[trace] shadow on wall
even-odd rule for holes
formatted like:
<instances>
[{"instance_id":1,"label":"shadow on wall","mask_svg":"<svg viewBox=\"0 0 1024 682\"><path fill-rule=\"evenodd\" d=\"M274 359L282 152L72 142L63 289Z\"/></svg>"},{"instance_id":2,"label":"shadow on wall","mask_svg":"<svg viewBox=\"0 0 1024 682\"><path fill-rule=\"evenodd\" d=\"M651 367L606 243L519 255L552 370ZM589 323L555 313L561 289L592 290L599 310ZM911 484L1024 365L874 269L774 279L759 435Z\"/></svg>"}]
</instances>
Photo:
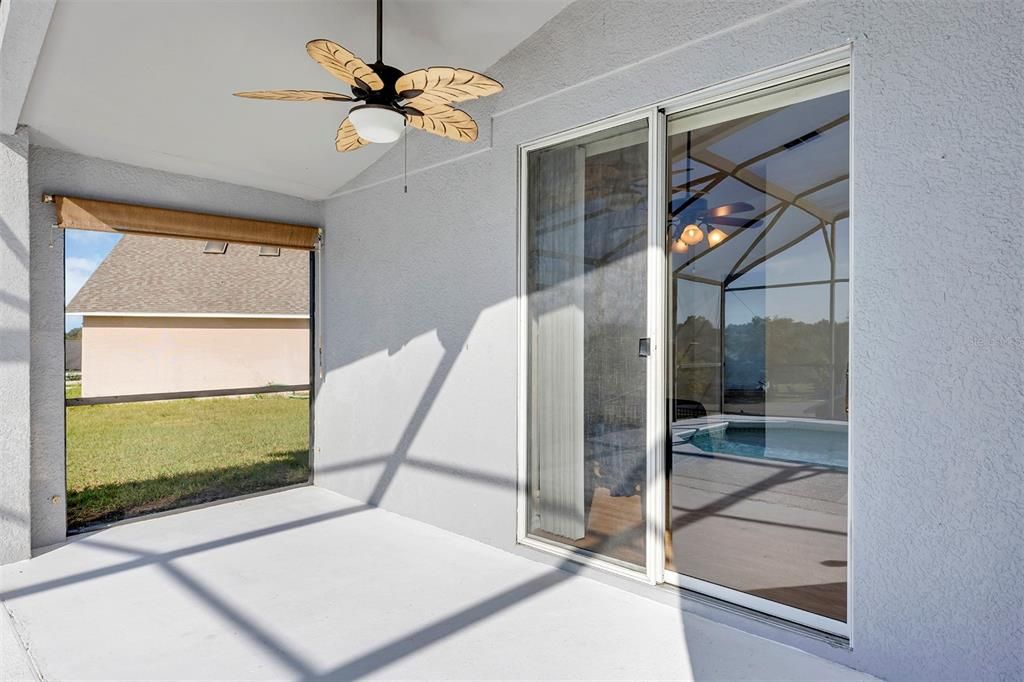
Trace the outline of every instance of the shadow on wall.
<instances>
[{"instance_id":1,"label":"shadow on wall","mask_svg":"<svg viewBox=\"0 0 1024 682\"><path fill-rule=\"evenodd\" d=\"M410 450L463 351L476 324L485 310L511 298L489 295L486 288L466 287L450 273L459 271L466 280L495 279L482 272L465 272L483 268L482 264L465 262L460 254L446 254L433 261L397 264L394 252L380 252L353 259L346 253L339 256L333 270L355 280L363 278L366 283L359 298L346 295L344 286L333 286L328 278L321 289L322 309L331 310L333 319L344 320L344 328L323 330L323 364L326 378L317 399L317 435L331 439L331 428L367 428L367 424L343 423L325 414L325 405L333 400L331 374L385 351L389 359L396 356L413 341L434 334L442 351L418 398L405 395L396 396L396 401L409 398L411 411L404 424L385 425L385 436L396 438L392 450L384 452L368 452L357 460L343 461L321 461L315 468L317 477L374 465L383 467L378 477L362 478L365 487L345 493L379 506L402 466L411 460L410 466L433 470L515 490L515 481L481 471L477 472L441 465L428 465L425 458L415 459ZM429 221L403 243L403 253L428 253ZM385 237L370 250L394 248ZM401 228L391 224L391 232ZM328 254L333 264L336 254Z\"/></svg>"},{"instance_id":2,"label":"shadow on wall","mask_svg":"<svg viewBox=\"0 0 1024 682\"><path fill-rule=\"evenodd\" d=\"M29 332L26 330L14 329L0 329L0 363L19 363L28 366L28 357L18 351L20 349L28 347L29 339Z\"/></svg>"},{"instance_id":3,"label":"shadow on wall","mask_svg":"<svg viewBox=\"0 0 1024 682\"><path fill-rule=\"evenodd\" d=\"M26 329L0 329L0 363L9 362L27 362L27 358L17 354L16 349L27 348L29 340L28 321L26 316L25 323ZM29 259L27 247L18 239L4 219L0 216L0 240L9 254L13 254L23 269L27 271L29 267ZM27 299L4 290L0 290L0 304L16 309L27 315L30 310L30 305Z\"/></svg>"},{"instance_id":4,"label":"shadow on wall","mask_svg":"<svg viewBox=\"0 0 1024 682\"><path fill-rule=\"evenodd\" d=\"M471 326L442 341L444 354L434 371L424 391L392 452L360 460L362 462L374 462L384 464L384 469L366 499L370 505L376 506L380 504L400 469L409 459L411 446L414 441L452 369L469 334ZM477 480L491 479L500 480L483 473L472 473L452 467L434 465L436 470ZM316 474L332 473L339 470L355 468L352 462L332 466L316 467ZM499 485L508 485L509 489L515 490L515 481L502 481Z\"/></svg>"},{"instance_id":5,"label":"shadow on wall","mask_svg":"<svg viewBox=\"0 0 1024 682\"><path fill-rule=\"evenodd\" d=\"M4 506L0 506L0 519L5 525L8 524L23 528L28 526L28 518L23 514L17 511Z\"/></svg>"},{"instance_id":6,"label":"shadow on wall","mask_svg":"<svg viewBox=\"0 0 1024 682\"><path fill-rule=\"evenodd\" d=\"M29 256L27 247L18 239L4 219L0 216L0 241L2 241L9 252L14 255L26 271L29 269Z\"/></svg>"}]
</instances>

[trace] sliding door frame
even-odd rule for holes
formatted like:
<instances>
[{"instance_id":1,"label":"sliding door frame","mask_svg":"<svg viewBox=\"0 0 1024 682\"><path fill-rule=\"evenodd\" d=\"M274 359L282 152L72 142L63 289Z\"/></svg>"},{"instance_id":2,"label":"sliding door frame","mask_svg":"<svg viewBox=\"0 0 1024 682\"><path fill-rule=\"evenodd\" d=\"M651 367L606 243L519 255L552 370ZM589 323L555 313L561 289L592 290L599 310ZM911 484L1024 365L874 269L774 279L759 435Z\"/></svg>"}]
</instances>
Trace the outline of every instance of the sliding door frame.
<instances>
[{"instance_id":1,"label":"sliding door frame","mask_svg":"<svg viewBox=\"0 0 1024 682\"><path fill-rule=\"evenodd\" d=\"M849 609L845 623L665 569L667 514L668 356L672 344L668 320L669 253L667 246L666 121L668 116L841 68L851 69L851 45L845 46L769 69L531 141L519 146L518 162L517 309L518 333L517 421L517 543L649 584L669 584L849 640L853 628ZM627 123L646 119L648 126L647 334L650 340L650 354L646 362L647 410L646 440L647 456L645 523L646 567L635 567L595 553L528 535L528 332L528 240L527 209L528 171L527 157L530 152ZM849 474L847 482L847 605L852 601L852 510ZM853 133L850 137L850 182L853 187ZM853 243L852 195L850 231ZM847 450L852 453L852 429ZM848 472L852 474L853 460L850 456ZM850 89L852 109L852 77Z\"/></svg>"},{"instance_id":2,"label":"sliding door frame","mask_svg":"<svg viewBox=\"0 0 1024 682\"><path fill-rule=\"evenodd\" d=\"M711 92L678 98L666 103L662 110L666 117L744 95L751 94L839 69L849 69L851 65L849 48L823 54L811 64L799 63L769 70L745 79L746 83L725 84L713 88ZM690 590L778 618L848 639L850 635L850 621L843 622L734 589L665 569L663 560L657 581ZM850 477L848 468L847 485L847 564L846 599L849 606L851 598L850 562L851 552ZM659 519L662 524L661 537L666 539L667 509L663 506ZM662 182L662 204L667 203L667 186L663 177ZM662 284L666 291L671 284L667 270ZM666 334L664 340L666 348L670 348L671 338ZM669 378L667 367L662 381L667 384ZM852 133L850 139L850 158L853 158ZM663 257L666 264L670 257L666 249ZM851 241L853 232L851 216ZM665 459L669 455L663 449Z\"/></svg>"},{"instance_id":3,"label":"sliding door frame","mask_svg":"<svg viewBox=\"0 0 1024 682\"><path fill-rule=\"evenodd\" d=\"M658 365L652 364L663 352L661 338L652 326L653 297L663 295L661 283L665 274L664 249L664 221L658 224L656 214L649 208L659 203L662 192L659 182L662 175L657 162L664 157L655 152L659 145L656 136L665 129L658 122L661 115L656 107L651 106L544 137L520 146L518 160L519 196L517 253L518 281L517 303L518 329L517 434L518 438L517 477L517 543L555 554L569 560L597 567L644 583L655 584L658 577L651 571L653 555L663 551L663 544L652 539L659 525L652 515L655 505L650 484L653 467L663 467L663 462L651 456L655 442L664 442L664 434L659 434L653 416L656 410L664 410L663 400L653 405L652 387L662 380ZM634 566L594 552L529 535L528 481L529 397L528 374L529 353L528 224L527 200L528 190L528 156L531 152L622 125L646 120L647 126L648 194L647 231L647 307L646 334L651 340L651 352L647 360L646 482L647 502L645 512L645 567ZM661 491L657 508L663 513L665 491ZM657 279L651 277L653 266L662 275Z\"/></svg>"}]
</instances>

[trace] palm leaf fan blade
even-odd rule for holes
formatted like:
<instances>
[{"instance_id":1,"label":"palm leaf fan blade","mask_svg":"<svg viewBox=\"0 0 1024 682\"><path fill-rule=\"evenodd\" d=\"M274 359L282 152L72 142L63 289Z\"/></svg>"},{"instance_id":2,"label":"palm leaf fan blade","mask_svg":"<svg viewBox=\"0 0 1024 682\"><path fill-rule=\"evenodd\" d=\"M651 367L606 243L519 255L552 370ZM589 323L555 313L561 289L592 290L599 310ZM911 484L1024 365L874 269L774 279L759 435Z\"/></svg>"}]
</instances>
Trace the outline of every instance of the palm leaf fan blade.
<instances>
[{"instance_id":1,"label":"palm leaf fan blade","mask_svg":"<svg viewBox=\"0 0 1024 682\"><path fill-rule=\"evenodd\" d=\"M407 118L409 125L433 134L460 142L474 142L478 136L478 125L466 112L443 105L420 101L416 98L410 102L410 106L423 114L408 113Z\"/></svg>"},{"instance_id":2,"label":"palm leaf fan blade","mask_svg":"<svg viewBox=\"0 0 1024 682\"><path fill-rule=\"evenodd\" d=\"M438 104L447 104L479 98L500 92L502 88L500 83L484 75L465 69L446 67L431 67L410 72L400 77L395 84L395 89L400 97Z\"/></svg>"},{"instance_id":3,"label":"palm leaf fan blade","mask_svg":"<svg viewBox=\"0 0 1024 682\"><path fill-rule=\"evenodd\" d=\"M352 101L352 97L343 94L324 91L308 90L261 90L259 91L248 91L232 93L238 97L256 99L285 101Z\"/></svg>"},{"instance_id":4,"label":"palm leaf fan blade","mask_svg":"<svg viewBox=\"0 0 1024 682\"><path fill-rule=\"evenodd\" d=\"M336 149L340 152L345 152L355 150L367 145L370 142L359 136L358 132L350 119L346 117L339 127L336 137Z\"/></svg>"},{"instance_id":5,"label":"palm leaf fan blade","mask_svg":"<svg viewBox=\"0 0 1024 682\"><path fill-rule=\"evenodd\" d=\"M307 43L306 47L308 55L332 75L354 87L362 88L366 86L371 90L375 91L383 88L383 82L379 75L367 64L344 47L332 41L325 39L316 39Z\"/></svg>"}]
</instances>

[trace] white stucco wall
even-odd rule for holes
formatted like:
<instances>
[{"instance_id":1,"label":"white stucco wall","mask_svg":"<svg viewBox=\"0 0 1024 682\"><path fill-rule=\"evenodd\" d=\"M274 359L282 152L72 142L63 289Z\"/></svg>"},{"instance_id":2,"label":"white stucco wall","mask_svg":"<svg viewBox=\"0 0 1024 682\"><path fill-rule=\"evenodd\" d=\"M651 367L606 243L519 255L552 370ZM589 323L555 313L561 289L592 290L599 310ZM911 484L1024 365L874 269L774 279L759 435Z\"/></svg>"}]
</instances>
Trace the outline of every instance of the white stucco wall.
<instances>
[{"instance_id":1,"label":"white stucco wall","mask_svg":"<svg viewBox=\"0 0 1024 682\"><path fill-rule=\"evenodd\" d=\"M57 0L8 0L0 5L0 134L12 134L16 130L40 50Z\"/></svg>"},{"instance_id":2,"label":"white stucco wall","mask_svg":"<svg viewBox=\"0 0 1024 682\"><path fill-rule=\"evenodd\" d=\"M325 205L326 243L322 318L327 376L317 403L316 483L507 549L515 542L517 144L852 42L853 185L851 398L852 650L833 648L765 627L757 631L878 675L895 679L1015 679L1024 675L1020 642L1024 628L1024 447L1019 436L1024 430L1024 222L1017 206L1024 181L1021 112L1024 108L1024 7L1018 2L835 2L831 0L708 2L576 2L489 71L507 88L504 94L465 105L481 124L481 140L470 148L416 133L409 140L409 194L402 194L400 146Z\"/></svg>"},{"instance_id":3,"label":"white stucco wall","mask_svg":"<svg viewBox=\"0 0 1024 682\"><path fill-rule=\"evenodd\" d=\"M321 204L262 190L193 177L151 170L31 145L29 152L28 200L32 224L26 234L31 262L30 305L31 327L31 534L33 547L42 547L65 540L65 479L64 454L63 357L64 296L63 285L63 237L58 230L53 248L49 248L50 227L54 221L53 206L38 201L43 192L124 201L172 208L313 225L321 224ZM0 382L5 381L7 366L0 363ZM9 274L0 272L6 292ZM27 515L30 510L18 508L16 512ZM59 502L50 502L55 495Z\"/></svg>"},{"instance_id":4,"label":"white stucco wall","mask_svg":"<svg viewBox=\"0 0 1024 682\"><path fill-rule=\"evenodd\" d=\"M30 267L28 246L29 234L28 162L29 144L27 131L23 130L12 136L0 135L0 278L2 282L0 289L0 564L27 558L30 550L29 499L29 366L30 356L29 275Z\"/></svg>"}]
</instances>

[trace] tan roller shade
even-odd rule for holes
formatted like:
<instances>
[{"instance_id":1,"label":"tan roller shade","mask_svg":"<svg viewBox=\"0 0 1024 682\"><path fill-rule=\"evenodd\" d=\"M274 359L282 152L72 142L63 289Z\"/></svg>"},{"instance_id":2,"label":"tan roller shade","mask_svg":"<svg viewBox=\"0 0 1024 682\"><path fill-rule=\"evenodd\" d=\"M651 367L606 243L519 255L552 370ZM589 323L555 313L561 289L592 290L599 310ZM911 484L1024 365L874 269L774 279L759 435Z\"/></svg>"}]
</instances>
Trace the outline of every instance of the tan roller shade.
<instances>
[{"instance_id":1,"label":"tan roller shade","mask_svg":"<svg viewBox=\"0 0 1024 682\"><path fill-rule=\"evenodd\" d=\"M272 246L295 249L313 250L319 231L314 227L159 208L115 202L57 196L53 198L56 208L57 225L62 228L70 228L119 233L125 233Z\"/></svg>"}]
</instances>

